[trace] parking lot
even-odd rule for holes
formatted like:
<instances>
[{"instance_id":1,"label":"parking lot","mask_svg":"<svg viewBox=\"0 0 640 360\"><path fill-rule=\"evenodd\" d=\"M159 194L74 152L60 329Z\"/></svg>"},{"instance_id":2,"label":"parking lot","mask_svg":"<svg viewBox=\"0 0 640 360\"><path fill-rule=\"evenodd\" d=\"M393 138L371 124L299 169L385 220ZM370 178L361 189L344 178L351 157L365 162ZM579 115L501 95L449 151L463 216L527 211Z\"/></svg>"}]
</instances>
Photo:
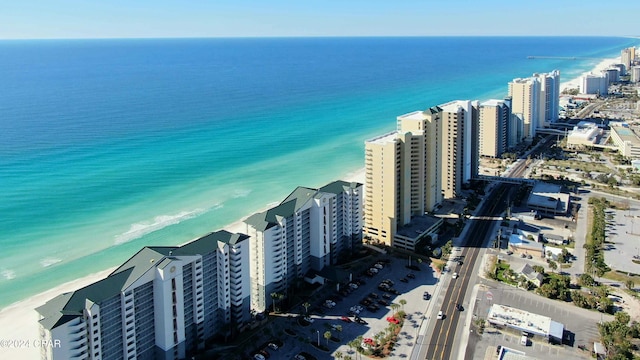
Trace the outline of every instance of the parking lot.
<instances>
[{"instance_id":1,"label":"parking lot","mask_svg":"<svg viewBox=\"0 0 640 360\"><path fill-rule=\"evenodd\" d=\"M605 262L613 269L638 274L640 274L640 264L633 263L633 259L640 260L640 213L633 205L629 210L616 210L608 209L606 212L607 216L611 216L612 220L607 220L606 234L607 242L603 246L604 250Z\"/></svg>"},{"instance_id":2,"label":"parking lot","mask_svg":"<svg viewBox=\"0 0 640 360\"><path fill-rule=\"evenodd\" d=\"M490 353L499 345L525 352L529 356L552 359L580 359L589 358L589 353L579 349L578 345L592 346L593 341L598 341L599 337L597 327L599 321L611 321L613 316L583 309L576 307L571 304L547 299L520 289L493 282L483 281L488 286L481 286L477 293L474 311L475 316L485 318L491 305L495 303L511 306L534 313L550 317L555 321L563 323L566 331L570 334L571 344L559 345L552 345L541 339L534 339L526 346L520 344L521 333L508 329L497 329L487 325L485 332L474 345L474 354L473 359L485 359L485 353Z\"/></svg>"},{"instance_id":3,"label":"parking lot","mask_svg":"<svg viewBox=\"0 0 640 360\"><path fill-rule=\"evenodd\" d=\"M266 332L283 341L283 345L277 350L268 351L270 360L291 359L301 352L305 352L318 359L334 359L337 351L354 356L355 350L346 345L359 336L372 339L389 325L387 318L394 313L389 304L394 303L400 305L399 310L404 310L407 315L391 358L404 358L410 355L429 300L422 299L425 291L433 293L436 282L432 269L426 265L413 262L413 266L418 266L419 271L408 269L409 259L398 257L386 257L390 262L381 264L382 269L377 269L378 273L371 276L354 274L354 279L360 279L360 285L353 281L357 287L346 294L340 294L335 287L326 288L316 294L307 312L311 322L303 320L305 309L301 308L299 313L281 314L279 318L271 321ZM378 288L382 280L389 280L392 285L386 291ZM328 346L329 352L322 351L311 343ZM368 308L367 297L378 309ZM324 336L327 331L331 332L332 339L327 340ZM358 315L363 323L356 323L354 315ZM358 310L360 314L355 314L350 310ZM406 300L405 304L401 305L400 299ZM396 294L389 290L396 290ZM265 334L265 339L270 335Z\"/></svg>"}]
</instances>

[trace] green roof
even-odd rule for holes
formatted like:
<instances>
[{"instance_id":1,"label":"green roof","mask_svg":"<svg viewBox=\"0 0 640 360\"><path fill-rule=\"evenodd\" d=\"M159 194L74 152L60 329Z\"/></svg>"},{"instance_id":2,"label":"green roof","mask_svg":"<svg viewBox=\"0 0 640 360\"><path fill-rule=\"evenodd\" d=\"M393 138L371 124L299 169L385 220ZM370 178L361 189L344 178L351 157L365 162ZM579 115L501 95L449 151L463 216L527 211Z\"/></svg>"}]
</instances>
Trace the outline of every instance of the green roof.
<instances>
[{"instance_id":1,"label":"green roof","mask_svg":"<svg viewBox=\"0 0 640 360\"><path fill-rule=\"evenodd\" d=\"M281 219L289 217L293 215L298 211L311 199L317 194L318 190L305 187L298 187L278 205L266 211L254 214L247 218L245 222L259 231L264 231L274 226L278 225Z\"/></svg>"},{"instance_id":2,"label":"green roof","mask_svg":"<svg viewBox=\"0 0 640 360\"><path fill-rule=\"evenodd\" d=\"M320 188L319 191L327 193L339 194L348 190L349 189L355 189L362 186L362 184L355 182L348 182L340 180L330 183Z\"/></svg>"},{"instance_id":3,"label":"green roof","mask_svg":"<svg viewBox=\"0 0 640 360\"><path fill-rule=\"evenodd\" d=\"M232 233L222 230L210 234L179 247L168 246L164 247L144 247L104 279L72 292L64 293L52 299L35 310L44 317L40 322L45 329L52 329L82 315L88 301L99 304L106 300L118 295L155 266L161 268L169 263L173 256L186 255L194 255L210 253L217 249L217 241L232 244L248 239L248 235Z\"/></svg>"}]
</instances>

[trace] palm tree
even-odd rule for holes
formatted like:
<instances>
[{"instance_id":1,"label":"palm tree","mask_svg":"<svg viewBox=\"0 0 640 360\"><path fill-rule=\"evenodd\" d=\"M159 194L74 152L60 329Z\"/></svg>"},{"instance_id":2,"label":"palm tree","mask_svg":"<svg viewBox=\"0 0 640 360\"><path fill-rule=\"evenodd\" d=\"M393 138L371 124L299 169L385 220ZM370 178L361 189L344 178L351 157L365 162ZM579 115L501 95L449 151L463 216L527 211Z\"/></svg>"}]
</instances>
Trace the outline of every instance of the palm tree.
<instances>
[{"instance_id":1,"label":"palm tree","mask_svg":"<svg viewBox=\"0 0 640 360\"><path fill-rule=\"evenodd\" d=\"M343 330L342 325L335 325L334 329L340 333Z\"/></svg>"},{"instance_id":2,"label":"palm tree","mask_svg":"<svg viewBox=\"0 0 640 360\"><path fill-rule=\"evenodd\" d=\"M389 306L391 307L393 311L393 315L395 316L395 314L396 310L401 306L395 303L393 303Z\"/></svg>"},{"instance_id":3,"label":"palm tree","mask_svg":"<svg viewBox=\"0 0 640 360\"><path fill-rule=\"evenodd\" d=\"M335 354L335 358L340 359L344 358L343 357L343 356L342 352L338 351L336 351Z\"/></svg>"},{"instance_id":4,"label":"palm tree","mask_svg":"<svg viewBox=\"0 0 640 360\"><path fill-rule=\"evenodd\" d=\"M402 310L404 310L404 305L408 302L404 299L400 299L399 302L402 306Z\"/></svg>"},{"instance_id":5,"label":"palm tree","mask_svg":"<svg viewBox=\"0 0 640 360\"><path fill-rule=\"evenodd\" d=\"M628 279L625 283L625 287L626 286L628 290L633 290L633 289L635 286L635 284L633 280L632 279Z\"/></svg>"},{"instance_id":6,"label":"palm tree","mask_svg":"<svg viewBox=\"0 0 640 360\"><path fill-rule=\"evenodd\" d=\"M557 263L555 261L551 260L548 264L552 271L555 271L557 268Z\"/></svg>"},{"instance_id":7,"label":"palm tree","mask_svg":"<svg viewBox=\"0 0 640 360\"><path fill-rule=\"evenodd\" d=\"M327 345L328 348L328 342L331 337L332 337L332 333L330 331L326 331L323 335L323 337L326 339Z\"/></svg>"},{"instance_id":8,"label":"palm tree","mask_svg":"<svg viewBox=\"0 0 640 360\"><path fill-rule=\"evenodd\" d=\"M270 294L271 299L272 297L273 303L273 311L275 314L276 310L276 301L280 300L284 298L284 295L277 292L274 292Z\"/></svg>"},{"instance_id":9,"label":"palm tree","mask_svg":"<svg viewBox=\"0 0 640 360\"><path fill-rule=\"evenodd\" d=\"M302 305L305 309L305 314L308 314L308 308L312 305L308 302L304 302Z\"/></svg>"},{"instance_id":10,"label":"palm tree","mask_svg":"<svg viewBox=\"0 0 640 360\"><path fill-rule=\"evenodd\" d=\"M349 355L347 355L342 359L347 360L353 360L353 358Z\"/></svg>"}]
</instances>

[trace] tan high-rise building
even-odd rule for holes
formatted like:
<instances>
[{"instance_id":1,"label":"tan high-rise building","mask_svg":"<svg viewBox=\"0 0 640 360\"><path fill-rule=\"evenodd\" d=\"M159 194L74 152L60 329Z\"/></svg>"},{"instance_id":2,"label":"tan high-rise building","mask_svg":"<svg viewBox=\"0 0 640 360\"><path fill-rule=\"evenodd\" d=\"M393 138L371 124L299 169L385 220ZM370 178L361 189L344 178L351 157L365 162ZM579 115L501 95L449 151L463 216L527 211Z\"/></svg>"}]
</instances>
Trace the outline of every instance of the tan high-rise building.
<instances>
[{"instance_id":1,"label":"tan high-rise building","mask_svg":"<svg viewBox=\"0 0 640 360\"><path fill-rule=\"evenodd\" d=\"M511 118L510 103L510 99L504 100L499 100L493 99L481 103L479 107L479 152L481 156L496 158L501 156L507 150L507 146L508 136L507 138L509 123Z\"/></svg>"},{"instance_id":2,"label":"tan high-rise building","mask_svg":"<svg viewBox=\"0 0 640 360\"><path fill-rule=\"evenodd\" d=\"M440 148L439 153L439 162L442 192L443 198L454 198L459 195L462 189L462 184L469 181L473 175L472 166L473 153L472 152L472 119L473 115L472 106L472 102L467 100L463 100L449 102L438 107L442 110L439 129L440 133L438 147Z\"/></svg>"},{"instance_id":3,"label":"tan high-rise building","mask_svg":"<svg viewBox=\"0 0 640 360\"><path fill-rule=\"evenodd\" d=\"M397 247L408 249L413 249L417 237L415 232L426 233L435 222L428 224L431 220L424 214L430 211L445 198L457 197L462 189L462 184L470 180L473 174L473 159L472 118L474 113L471 101L454 101L443 105L402 115L397 118L397 130L365 142L365 165L366 175L363 234L365 238L392 246L398 240Z\"/></svg>"},{"instance_id":4,"label":"tan high-rise building","mask_svg":"<svg viewBox=\"0 0 640 360\"><path fill-rule=\"evenodd\" d=\"M512 99L512 113L521 115L524 123L523 130L523 137L528 140L532 139L535 135L536 125L538 118L540 96L539 83L538 79L534 78L528 78L524 79L518 78L509 83L509 95Z\"/></svg>"}]
</instances>

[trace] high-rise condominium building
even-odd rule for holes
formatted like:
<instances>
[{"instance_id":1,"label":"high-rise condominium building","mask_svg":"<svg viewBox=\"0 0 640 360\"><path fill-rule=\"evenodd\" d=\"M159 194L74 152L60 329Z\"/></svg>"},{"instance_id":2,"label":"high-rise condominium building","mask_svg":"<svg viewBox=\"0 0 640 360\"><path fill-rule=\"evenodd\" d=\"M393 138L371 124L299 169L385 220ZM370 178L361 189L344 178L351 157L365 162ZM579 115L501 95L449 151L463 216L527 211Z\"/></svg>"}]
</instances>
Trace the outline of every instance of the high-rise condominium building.
<instances>
[{"instance_id":1,"label":"high-rise condominium building","mask_svg":"<svg viewBox=\"0 0 640 360\"><path fill-rule=\"evenodd\" d=\"M340 250L349 250L361 240L362 198L362 185L357 183L349 183L339 181L327 185L320 189L299 187L277 206L266 211L254 214L245 220L247 234L251 237L251 301L253 310L263 311L273 304L272 294L287 295L289 290L312 269L318 271L336 262Z\"/></svg>"},{"instance_id":2,"label":"high-rise condominium building","mask_svg":"<svg viewBox=\"0 0 640 360\"><path fill-rule=\"evenodd\" d=\"M363 231L364 237L390 245L412 250L418 239L417 233L425 234L437 226L437 221L424 215L445 198L452 198L458 195L462 188L463 183L469 181L477 169L477 145L474 141L472 128L475 111L472 101L455 101L428 109L407 114L397 117L397 130L393 132L365 141L366 195L364 209L365 214ZM398 234L399 228L404 228L403 234Z\"/></svg>"},{"instance_id":3,"label":"high-rise condominium building","mask_svg":"<svg viewBox=\"0 0 640 360\"><path fill-rule=\"evenodd\" d=\"M248 265L249 245L248 236L219 230L180 247L145 247L104 279L75 291L59 295L37 309L40 316L40 333L44 341L60 340L62 347L42 348L43 359L183 359L198 349L203 349L206 340L221 332L224 325L239 324L249 319L249 278Z\"/></svg>"},{"instance_id":4,"label":"high-rise condominium building","mask_svg":"<svg viewBox=\"0 0 640 360\"><path fill-rule=\"evenodd\" d=\"M508 133L511 117L511 100L508 98L504 100L499 100L493 99L480 103L479 108L479 152L481 156L498 158L508 149Z\"/></svg>"},{"instance_id":5,"label":"high-rise condominium building","mask_svg":"<svg viewBox=\"0 0 640 360\"><path fill-rule=\"evenodd\" d=\"M585 94L591 94L606 95L608 92L608 77L606 73L602 72L599 74L594 74L590 73L582 76L580 86L580 93Z\"/></svg>"},{"instance_id":6,"label":"high-rise condominium building","mask_svg":"<svg viewBox=\"0 0 640 360\"><path fill-rule=\"evenodd\" d=\"M514 79L509 85L508 95L512 98L512 113L516 114L520 114L523 120L523 135L524 139L531 139L535 136L536 124L539 116L540 104L540 82L538 78L533 77L522 79L523 78Z\"/></svg>"},{"instance_id":7,"label":"high-rise condominium building","mask_svg":"<svg viewBox=\"0 0 640 360\"><path fill-rule=\"evenodd\" d=\"M473 134L472 127L475 120L473 118L475 112L472 101L466 100L457 100L438 106L442 111L439 130L442 135L439 137L440 159L439 165L440 169L442 193L444 198L455 198L460 194L463 184L469 181L477 170L477 164L473 164L474 157L472 153L478 151L477 147L472 149L473 142Z\"/></svg>"},{"instance_id":8,"label":"high-rise condominium building","mask_svg":"<svg viewBox=\"0 0 640 360\"><path fill-rule=\"evenodd\" d=\"M624 66L624 68L623 75L627 73L631 67L633 63L635 56L635 48L626 48L621 51L621 62Z\"/></svg>"},{"instance_id":9,"label":"high-rise condominium building","mask_svg":"<svg viewBox=\"0 0 640 360\"><path fill-rule=\"evenodd\" d=\"M539 117L535 127L540 128L548 127L552 123L557 122L559 115L560 79L560 73L557 69L549 73L535 74L533 75L540 81L540 92L539 109L538 113Z\"/></svg>"}]
</instances>

